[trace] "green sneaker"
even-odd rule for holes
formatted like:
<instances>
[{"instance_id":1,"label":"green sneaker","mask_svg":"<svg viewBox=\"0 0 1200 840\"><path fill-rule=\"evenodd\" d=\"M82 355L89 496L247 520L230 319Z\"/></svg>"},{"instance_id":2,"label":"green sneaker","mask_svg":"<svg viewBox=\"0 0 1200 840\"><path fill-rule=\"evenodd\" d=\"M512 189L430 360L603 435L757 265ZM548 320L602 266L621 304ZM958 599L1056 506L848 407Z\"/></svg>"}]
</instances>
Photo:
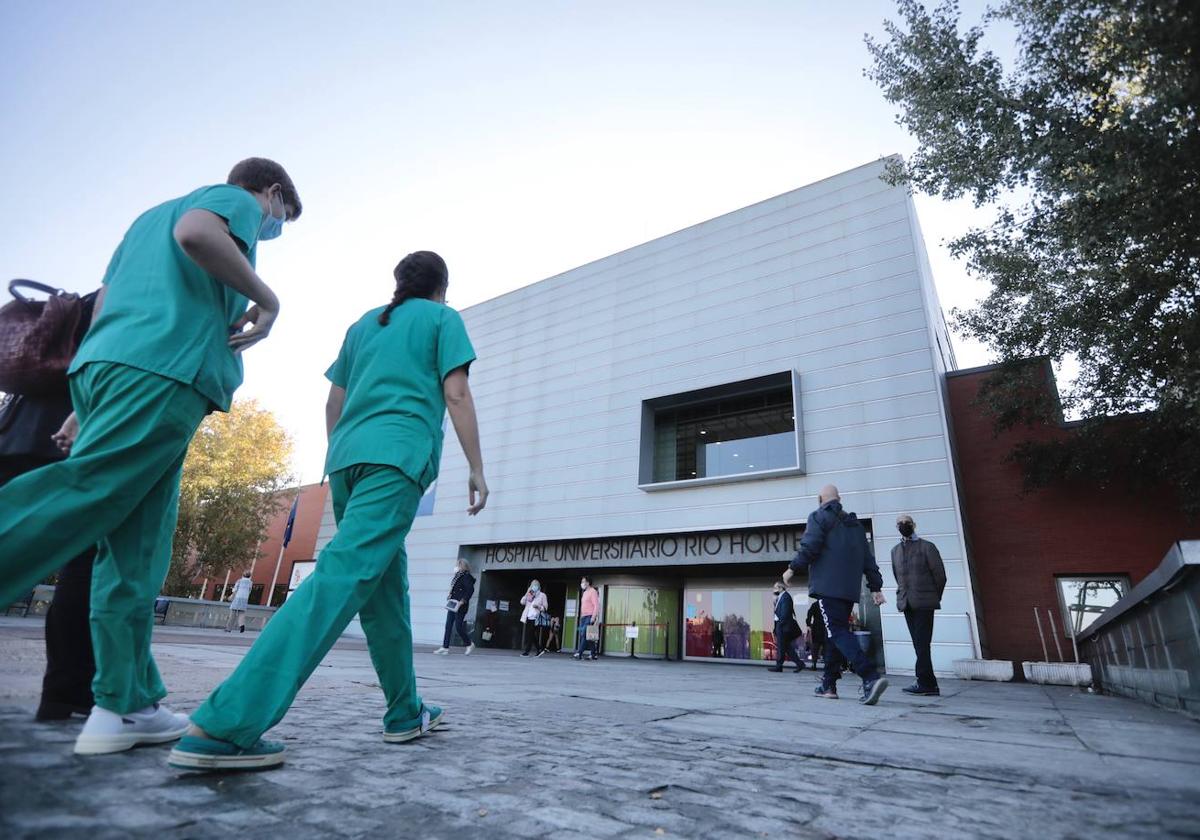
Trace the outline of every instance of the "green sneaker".
<instances>
[{"instance_id":1,"label":"green sneaker","mask_svg":"<svg viewBox=\"0 0 1200 840\"><path fill-rule=\"evenodd\" d=\"M242 748L230 742L214 739L185 735L168 755L168 763L171 767L193 770L234 770L261 769L278 766L283 763L284 744L260 739L250 748Z\"/></svg>"},{"instance_id":2,"label":"green sneaker","mask_svg":"<svg viewBox=\"0 0 1200 840\"><path fill-rule=\"evenodd\" d=\"M424 704L417 718L393 726L384 730L383 740L387 743L400 743L412 740L439 726L443 720L444 712L440 707Z\"/></svg>"}]
</instances>

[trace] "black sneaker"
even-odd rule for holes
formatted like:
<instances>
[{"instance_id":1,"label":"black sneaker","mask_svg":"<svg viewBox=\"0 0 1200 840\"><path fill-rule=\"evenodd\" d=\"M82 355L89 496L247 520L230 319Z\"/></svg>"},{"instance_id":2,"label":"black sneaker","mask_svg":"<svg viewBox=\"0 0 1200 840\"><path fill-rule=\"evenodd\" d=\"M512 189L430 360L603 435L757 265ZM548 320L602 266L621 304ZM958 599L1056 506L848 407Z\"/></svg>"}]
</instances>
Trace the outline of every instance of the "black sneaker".
<instances>
[{"instance_id":1,"label":"black sneaker","mask_svg":"<svg viewBox=\"0 0 1200 840\"><path fill-rule=\"evenodd\" d=\"M873 680L864 680L860 697L860 703L867 705L875 705L888 686L888 681L883 677L878 677Z\"/></svg>"},{"instance_id":2,"label":"black sneaker","mask_svg":"<svg viewBox=\"0 0 1200 840\"><path fill-rule=\"evenodd\" d=\"M772 666L767 668L768 671L778 673L783 671L783 667L776 667Z\"/></svg>"},{"instance_id":3,"label":"black sneaker","mask_svg":"<svg viewBox=\"0 0 1200 840\"><path fill-rule=\"evenodd\" d=\"M928 687L924 687L917 683L911 685L902 689L904 693L917 696L940 696L940 690L938 686Z\"/></svg>"},{"instance_id":4,"label":"black sneaker","mask_svg":"<svg viewBox=\"0 0 1200 840\"><path fill-rule=\"evenodd\" d=\"M815 689L814 693L816 697L827 699L838 699L838 695L836 685L827 685L822 681Z\"/></svg>"},{"instance_id":5,"label":"black sneaker","mask_svg":"<svg viewBox=\"0 0 1200 840\"><path fill-rule=\"evenodd\" d=\"M40 703L35 716L36 721L53 721L70 720L73 715L84 716L90 715L92 704L85 705L81 702L66 702L43 699Z\"/></svg>"},{"instance_id":6,"label":"black sneaker","mask_svg":"<svg viewBox=\"0 0 1200 840\"><path fill-rule=\"evenodd\" d=\"M544 655L548 652L547 649L543 649L537 653L535 656L540 657Z\"/></svg>"},{"instance_id":7,"label":"black sneaker","mask_svg":"<svg viewBox=\"0 0 1200 840\"><path fill-rule=\"evenodd\" d=\"M522 657L526 657L530 656L530 652L528 651L524 651L521 655Z\"/></svg>"},{"instance_id":8,"label":"black sneaker","mask_svg":"<svg viewBox=\"0 0 1200 840\"><path fill-rule=\"evenodd\" d=\"M577 653L575 653L572 658L575 660L581 660L581 654Z\"/></svg>"}]
</instances>

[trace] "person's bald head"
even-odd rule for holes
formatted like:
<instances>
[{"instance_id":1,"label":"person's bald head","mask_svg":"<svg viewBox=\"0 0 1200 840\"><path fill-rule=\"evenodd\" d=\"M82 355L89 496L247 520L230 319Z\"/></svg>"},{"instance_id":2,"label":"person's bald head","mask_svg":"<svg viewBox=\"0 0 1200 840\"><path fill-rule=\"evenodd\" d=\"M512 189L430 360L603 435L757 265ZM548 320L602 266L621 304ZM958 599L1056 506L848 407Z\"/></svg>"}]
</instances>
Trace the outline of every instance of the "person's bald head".
<instances>
[{"instance_id":1,"label":"person's bald head","mask_svg":"<svg viewBox=\"0 0 1200 840\"><path fill-rule=\"evenodd\" d=\"M838 488L830 483L820 488L818 500L820 506L832 500L840 500L840 494Z\"/></svg>"}]
</instances>

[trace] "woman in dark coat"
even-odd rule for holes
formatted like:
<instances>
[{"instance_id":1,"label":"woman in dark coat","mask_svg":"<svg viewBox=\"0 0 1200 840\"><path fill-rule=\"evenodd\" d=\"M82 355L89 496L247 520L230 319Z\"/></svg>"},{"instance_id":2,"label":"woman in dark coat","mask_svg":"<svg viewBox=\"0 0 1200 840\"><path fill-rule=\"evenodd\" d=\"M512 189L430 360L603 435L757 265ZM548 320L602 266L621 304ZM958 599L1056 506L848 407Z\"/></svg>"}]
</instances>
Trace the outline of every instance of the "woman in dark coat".
<instances>
[{"instance_id":1,"label":"woman in dark coat","mask_svg":"<svg viewBox=\"0 0 1200 840\"><path fill-rule=\"evenodd\" d=\"M465 654L469 655L474 650L474 645L466 629L465 622L470 600L474 593L475 579L471 574L467 562L460 558L456 564L456 572L451 585L447 603L447 614L443 642L442 646L433 652L447 656L451 642L452 632L456 631L460 638L466 646ZM451 609L452 603L455 608Z\"/></svg>"}]
</instances>

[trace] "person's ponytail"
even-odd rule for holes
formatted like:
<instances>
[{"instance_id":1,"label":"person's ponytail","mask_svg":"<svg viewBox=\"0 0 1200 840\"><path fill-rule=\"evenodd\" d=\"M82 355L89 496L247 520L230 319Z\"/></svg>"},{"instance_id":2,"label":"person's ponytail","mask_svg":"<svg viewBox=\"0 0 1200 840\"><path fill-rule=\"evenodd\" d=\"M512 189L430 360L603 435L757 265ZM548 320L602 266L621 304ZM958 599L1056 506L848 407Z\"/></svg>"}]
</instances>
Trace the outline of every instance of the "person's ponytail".
<instances>
[{"instance_id":1,"label":"person's ponytail","mask_svg":"<svg viewBox=\"0 0 1200 840\"><path fill-rule=\"evenodd\" d=\"M448 271L445 261L437 254L430 251L418 251L409 254L394 268L396 287L392 300L380 315L378 320L381 325L386 326L390 323L391 312L408 300L414 298L430 299L448 285Z\"/></svg>"}]
</instances>

